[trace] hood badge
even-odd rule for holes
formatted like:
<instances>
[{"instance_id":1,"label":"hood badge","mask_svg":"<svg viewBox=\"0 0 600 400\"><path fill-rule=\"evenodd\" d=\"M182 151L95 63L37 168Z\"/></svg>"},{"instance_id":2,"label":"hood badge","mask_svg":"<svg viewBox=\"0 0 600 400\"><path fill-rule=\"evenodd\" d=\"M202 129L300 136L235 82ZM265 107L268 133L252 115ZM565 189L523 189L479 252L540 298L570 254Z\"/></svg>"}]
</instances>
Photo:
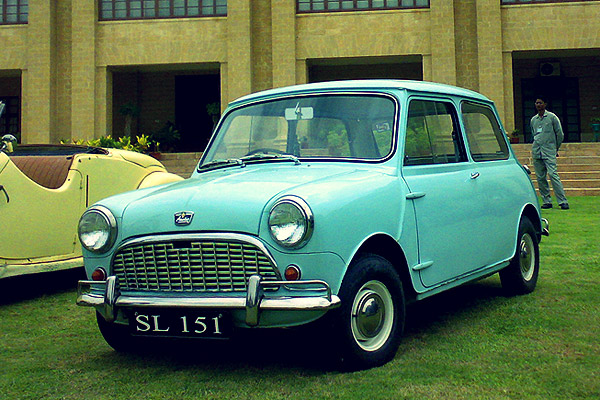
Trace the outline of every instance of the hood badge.
<instances>
[{"instance_id":1,"label":"hood badge","mask_svg":"<svg viewBox=\"0 0 600 400\"><path fill-rule=\"evenodd\" d=\"M178 212L174 214L174 221L175 225L180 226L184 226L189 225L192 221L194 214L194 212L186 211L181 211L183 212Z\"/></svg>"}]
</instances>

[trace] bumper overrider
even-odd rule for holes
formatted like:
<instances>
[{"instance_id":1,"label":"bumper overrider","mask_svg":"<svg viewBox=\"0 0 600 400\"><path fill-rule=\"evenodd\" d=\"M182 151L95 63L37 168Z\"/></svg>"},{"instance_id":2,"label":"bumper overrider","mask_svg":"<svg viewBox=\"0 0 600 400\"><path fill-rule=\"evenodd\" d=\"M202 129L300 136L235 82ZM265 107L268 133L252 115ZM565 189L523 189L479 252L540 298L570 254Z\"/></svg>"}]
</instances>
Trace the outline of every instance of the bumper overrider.
<instances>
[{"instance_id":1,"label":"bumper overrider","mask_svg":"<svg viewBox=\"0 0 600 400\"><path fill-rule=\"evenodd\" d=\"M259 324L261 311L325 311L339 307L341 303L339 297L332 294L329 286L326 282L318 280L292 281L267 281L262 279L260 275L252 275L248 280L248 287L245 297L160 297L128 295L119 293L116 276L110 276L104 281L91 281L85 280L79 281L77 305L94 307L107 321L111 322L115 320L117 308L157 308L235 310L245 310L245 321L248 326L253 327ZM273 293L264 294L264 289L284 287L292 291L319 293L318 295L306 295L306 293L296 296L278 296Z\"/></svg>"}]
</instances>

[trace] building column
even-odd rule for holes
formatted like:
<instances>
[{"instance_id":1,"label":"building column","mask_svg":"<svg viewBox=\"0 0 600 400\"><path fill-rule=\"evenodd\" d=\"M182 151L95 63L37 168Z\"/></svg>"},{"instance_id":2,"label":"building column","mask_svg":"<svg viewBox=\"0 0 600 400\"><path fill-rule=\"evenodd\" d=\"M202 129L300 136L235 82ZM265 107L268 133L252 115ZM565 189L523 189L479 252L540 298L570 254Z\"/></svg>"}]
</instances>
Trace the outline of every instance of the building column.
<instances>
[{"instance_id":1,"label":"building column","mask_svg":"<svg viewBox=\"0 0 600 400\"><path fill-rule=\"evenodd\" d=\"M96 100L95 105L95 120L94 124L95 128L94 137L96 138L112 134L114 135L112 124L113 117L112 113L113 103L113 89L112 72L108 67L105 66L96 68L95 78L96 76L95 85Z\"/></svg>"},{"instance_id":2,"label":"building column","mask_svg":"<svg viewBox=\"0 0 600 400\"><path fill-rule=\"evenodd\" d=\"M55 103L53 79L53 74L55 70L53 48L53 27L52 23L54 14L53 1L49 0L39 0L30 5L29 10L27 33L27 70L22 71L22 135L21 139L23 143L50 143L51 135L54 125L53 111Z\"/></svg>"},{"instance_id":3,"label":"building column","mask_svg":"<svg viewBox=\"0 0 600 400\"><path fill-rule=\"evenodd\" d=\"M500 79L506 73L503 69L502 36L501 3L495 0L479 0L476 2L477 24L477 42L479 77L479 91L494 101L498 109L501 118L506 117L505 108L505 84L504 79ZM512 67L509 72L512 74Z\"/></svg>"},{"instance_id":4,"label":"building column","mask_svg":"<svg viewBox=\"0 0 600 400\"><path fill-rule=\"evenodd\" d=\"M444 0L430 0L431 46L431 80L440 83L456 85L456 55L454 17L454 1ZM424 64L424 79L427 74L425 70L425 61Z\"/></svg>"},{"instance_id":5,"label":"building column","mask_svg":"<svg viewBox=\"0 0 600 400\"><path fill-rule=\"evenodd\" d=\"M72 0L71 13L72 17L71 38L72 51L71 66L71 139L93 139L97 133L95 128L96 118L95 92L96 86L95 47L95 30L97 18L95 9L97 2L86 0Z\"/></svg>"},{"instance_id":6,"label":"building column","mask_svg":"<svg viewBox=\"0 0 600 400\"><path fill-rule=\"evenodd\" d=\"M272 30L272 60L273 88L297 84L296 69L296 0L271 0Z\"/></svg>"},{"instance_id":7,"label":"building column","mask_svg":"<svg viewBox=\"0 0 600 400\"><path fill-rule=\"evenodd\" d=\"M513 71L512 56L512 52L506 52L502 54L503 58L504 90L503 97L504 99L503 110L499 110L500 116L503 122L505 128L509 134L515 129L515 113L514 90Z\"/></svg>"},{"instance_id":8,"label":"building column","mask_svg":"<svg viewBox=\"0 0 600 400\"><path fill-rule=\"evenodd\" d=\"M228 0L227 28L228 32L227 47L227 76L222 76L222 78L227 80L227 88L226 103L252 92L252 59L251 52L252 48L251 27L251 9L250 0Z\"/></svg>"}]
</instances>

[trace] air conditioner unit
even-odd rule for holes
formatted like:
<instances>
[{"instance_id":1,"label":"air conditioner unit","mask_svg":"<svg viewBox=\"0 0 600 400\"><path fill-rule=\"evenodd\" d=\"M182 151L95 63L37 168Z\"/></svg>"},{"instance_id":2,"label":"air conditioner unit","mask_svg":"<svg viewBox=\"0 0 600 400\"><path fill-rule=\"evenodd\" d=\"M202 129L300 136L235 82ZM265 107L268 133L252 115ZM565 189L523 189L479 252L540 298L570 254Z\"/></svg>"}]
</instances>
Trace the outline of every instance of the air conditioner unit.
<instances>
[{"instance_id":1,"label":"air conditioner unit","mask_svg":"<svg viewBox=\"0 0 600 400\"><path fill-rule=\"evenodd\" d=\"M539 72L540 70L540 76L545 77L555 76L559 76L561 75L560 68L560 63L556 62L544 62L540 64Z\"/></svg>"}]
</instances>

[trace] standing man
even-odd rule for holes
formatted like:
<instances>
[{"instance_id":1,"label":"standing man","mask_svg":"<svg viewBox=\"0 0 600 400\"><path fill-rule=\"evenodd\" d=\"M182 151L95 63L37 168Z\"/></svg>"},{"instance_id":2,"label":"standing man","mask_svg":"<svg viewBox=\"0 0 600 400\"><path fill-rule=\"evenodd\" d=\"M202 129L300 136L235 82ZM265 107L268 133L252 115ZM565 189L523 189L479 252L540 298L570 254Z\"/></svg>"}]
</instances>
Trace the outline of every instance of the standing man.
<instances>
[{"instance_id":1,"label":"standing man","mask_svg":"<svg viewBox=\"0 0 600 400\"><path fill-rule=\"evenodd\" d=\"M555 114L546 110L546 98L538 97L535 103L537 114L533 116L530 123L533 137L532 155L539 191L543 200L542 209L552 208L552 203L549 186L547 179L547 174L550 178L555 196L561 209L565 210L569 209L569 204L565 195L562 183L557 172L557 161L558 151L563 141L564 136L560 121Z\"/></svg>"}]
</instances>

